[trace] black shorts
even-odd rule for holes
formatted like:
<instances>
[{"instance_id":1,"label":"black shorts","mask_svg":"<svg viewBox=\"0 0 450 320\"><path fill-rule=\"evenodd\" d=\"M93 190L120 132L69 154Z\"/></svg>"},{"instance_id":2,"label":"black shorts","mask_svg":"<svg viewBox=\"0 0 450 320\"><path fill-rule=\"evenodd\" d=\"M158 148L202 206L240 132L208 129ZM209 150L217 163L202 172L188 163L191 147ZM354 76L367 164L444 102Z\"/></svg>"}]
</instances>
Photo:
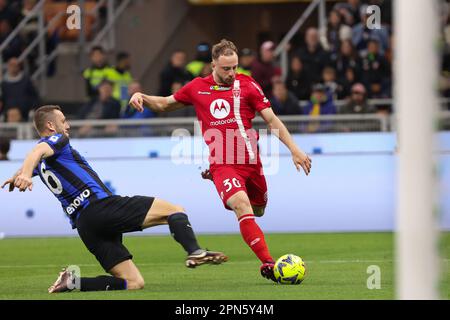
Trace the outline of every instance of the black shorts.
<instances>
[{"instance_id":1,"label":"black shorts","mask_svg":"<svg viewBox=\"0 0 450 320\"><path fill-rule=\"evenodd\" d=\"M127 232L142 231L142 225L148 212L154 201L154 197L137 196L131 197L111 196L93 202L87 207L81 211L76 222L76 226L80 237L90 252L94 255L106 272L110 270L119 263L132 258L132 256L122 242L122 234Z\"/></svg>"}]
</instances>

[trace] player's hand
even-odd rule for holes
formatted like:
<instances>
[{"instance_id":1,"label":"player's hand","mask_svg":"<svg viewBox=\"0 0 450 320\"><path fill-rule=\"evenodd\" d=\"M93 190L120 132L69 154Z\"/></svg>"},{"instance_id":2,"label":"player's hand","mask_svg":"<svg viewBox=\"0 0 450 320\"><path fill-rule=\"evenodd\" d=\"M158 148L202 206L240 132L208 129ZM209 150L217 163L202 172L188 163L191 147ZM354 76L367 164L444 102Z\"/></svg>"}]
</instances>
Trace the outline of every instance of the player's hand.
<instances>
[{"instance_id":1,"label":"player's hand","mask_svg":"<svg viewBox=\"0 0 450 320\"><path fill-rule=\"evenodd\" d=\"M211 172L210 173L209 169L204 170L202 173L201 171L201 175L203 179L207 179L213 181L213 178Z\"/></svg>"},{"instance_id":2,"label":"player's hand","mask_svg":"<svg viewBox=\"0 0 450 320\"><path fill-rule=\"evenodd\" d=\"M4 182L1 187L2 189L7 185L9 184L9 192L12 192L13 191L15 187L14 184L14 177L13 177L9 179Z\"/></svg>"},{"instance_id":3,"label":"player's hand","mask_svg":"<svg viewBox=\"0 0 450 320\"><path fill-rule=\"evenodd\" d=\"M23 174L21 174L17 176L14 181L14 186L18 188L20 192L24 192L27 188L30 191L32 191L33 181L32 183L32 178L27 176Z\"/></svg>"},{"instance_id":4,"label":"player's hand","mask_svg":"<svg viewBox=\"0 0 450 320\"><path fill-rule=\"evenodd\" d=\"M134 94L133 95L129 101L129 105L135 109L139 112L144 112L143 101L142 93L138 92Z\"/></svg>"},{"instance_id":5,"label":"player's hand","mask_svg":"<svg viewBox=\"0 0 450 320\"><path fill-rule=\"evenodd\" d=\"M300 150L296 151L292 153L292 158L295 165L297 169L299 172L302 167L306 175L309 175L311 169L311 165L312 161L310 157L307 154Z\"/></svg>"}]
</instances>

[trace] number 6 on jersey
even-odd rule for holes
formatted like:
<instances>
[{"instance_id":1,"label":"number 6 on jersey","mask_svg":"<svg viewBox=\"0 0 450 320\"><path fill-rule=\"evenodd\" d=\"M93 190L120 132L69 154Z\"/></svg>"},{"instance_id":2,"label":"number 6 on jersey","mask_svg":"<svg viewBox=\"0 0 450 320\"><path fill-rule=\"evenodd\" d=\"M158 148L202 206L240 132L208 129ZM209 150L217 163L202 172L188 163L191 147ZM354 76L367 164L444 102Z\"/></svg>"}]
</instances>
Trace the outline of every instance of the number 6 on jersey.
<instances>
[{"instance_id":1,"label":"number 6 on jersey","mask_svg":"<svg viewBox=\"0 0 450 320\"><path fill-rule=\"evenodd\" d=\"M56 176L54 173L49 170L46 170L46 166L44 162L42 162L40 168L40 172L42 175L46 184L51 191L56 195L61 194L63 190L63 188L61 182ZM50 179L51 177L52 181Z\"/></svg>"}]
</instances>

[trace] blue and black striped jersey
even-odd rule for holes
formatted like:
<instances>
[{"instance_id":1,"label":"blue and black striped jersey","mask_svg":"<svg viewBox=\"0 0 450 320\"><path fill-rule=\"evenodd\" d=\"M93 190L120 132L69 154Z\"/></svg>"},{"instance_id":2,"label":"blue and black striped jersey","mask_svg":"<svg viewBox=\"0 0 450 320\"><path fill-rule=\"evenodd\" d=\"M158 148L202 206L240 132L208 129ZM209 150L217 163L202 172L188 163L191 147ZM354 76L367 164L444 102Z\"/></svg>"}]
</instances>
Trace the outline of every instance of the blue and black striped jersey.
<instances>
[{"instance_id":1,"label":"blue and black striped jersey","mask_svg":"<svg viewBox=\"0 0 450 320\"><path fill-rule=\"evenodd\" d=\"M57 134L50 136L41 138L38 143L46 143L54 150L54 155L40 161L34 173L39 174L40 178L61 203L64 211L69 217L73 228L75 228L75 222L81 209L86 208L89 204L95 200L104 198L112 195L111 191L106 187L97 174L88 163L76 150L72 148L69 142L69 138L61 134Z\"/></svg>"}]
</instances>

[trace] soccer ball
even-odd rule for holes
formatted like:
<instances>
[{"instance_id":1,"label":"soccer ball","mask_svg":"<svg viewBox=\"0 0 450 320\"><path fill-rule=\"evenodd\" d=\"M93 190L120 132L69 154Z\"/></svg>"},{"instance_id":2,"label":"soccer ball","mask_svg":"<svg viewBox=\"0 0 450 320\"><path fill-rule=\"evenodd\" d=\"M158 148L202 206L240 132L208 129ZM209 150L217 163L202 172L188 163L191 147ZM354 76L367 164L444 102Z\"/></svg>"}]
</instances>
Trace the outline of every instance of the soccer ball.
<instances>
[{"instance_id":1,"label":"soccer ball","mask_svg":"<svg viewBox=\"0 0 450 320\"><path fill-rule=\"evenodd\" d=\"M298 256L291 254L286 254L279 258L276 262L274 268L274 274L276 279L278 283L285 284L300 284L303 280L305 276L306 270L305 264L303 260Z\"/></svg>"}]
</instances>

